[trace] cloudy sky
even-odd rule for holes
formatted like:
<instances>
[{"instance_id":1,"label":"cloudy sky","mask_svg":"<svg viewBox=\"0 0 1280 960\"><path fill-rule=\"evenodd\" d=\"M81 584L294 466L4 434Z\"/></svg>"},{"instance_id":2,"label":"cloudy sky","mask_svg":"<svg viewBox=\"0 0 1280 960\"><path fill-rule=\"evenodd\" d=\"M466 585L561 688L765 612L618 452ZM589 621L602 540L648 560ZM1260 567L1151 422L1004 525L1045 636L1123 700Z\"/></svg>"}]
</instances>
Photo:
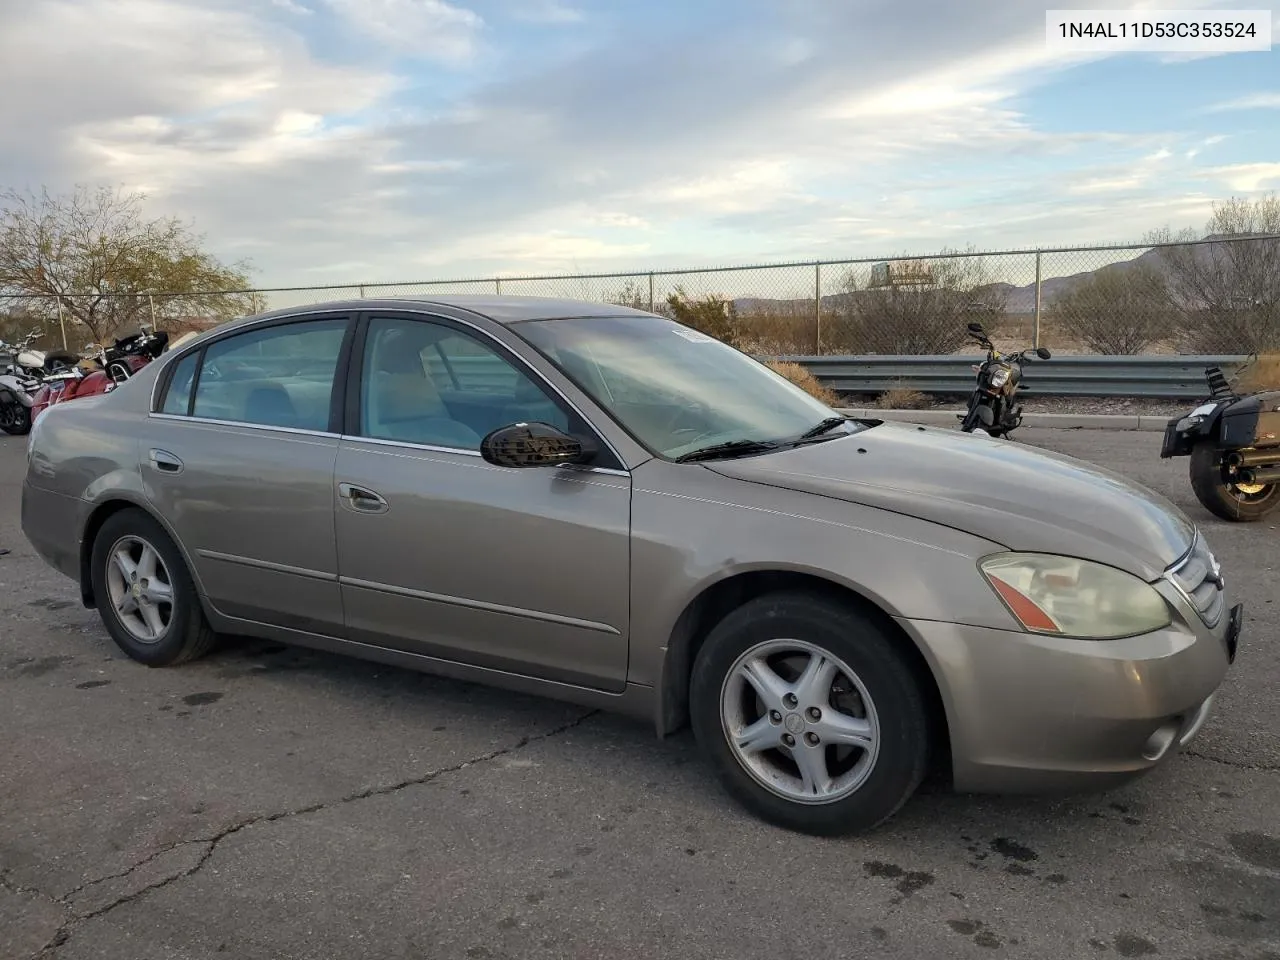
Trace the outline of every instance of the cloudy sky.
<instances>
[{"instance_id":1,"label":"cloudy sky","mask_svg":"<svg viewBox=\"0 0 1280 960\"><path fill-rule=\"evenodd\" d=\"M154 211L191 218L220 257L253 260L257 282L275 285L659 267L925 252L948 246L1000 247L1138 239L1153 226L1202 226L1214 199L1280 190L1280 51L1193 58L1140 54L1101 59L1050 53L1044 42L1044 3L1004 0L0 0L0 185L61 190L77 182L117 184L148 191ZM1163 1L1159 8L1209 5Z\"/></svg>"}]
</instances>

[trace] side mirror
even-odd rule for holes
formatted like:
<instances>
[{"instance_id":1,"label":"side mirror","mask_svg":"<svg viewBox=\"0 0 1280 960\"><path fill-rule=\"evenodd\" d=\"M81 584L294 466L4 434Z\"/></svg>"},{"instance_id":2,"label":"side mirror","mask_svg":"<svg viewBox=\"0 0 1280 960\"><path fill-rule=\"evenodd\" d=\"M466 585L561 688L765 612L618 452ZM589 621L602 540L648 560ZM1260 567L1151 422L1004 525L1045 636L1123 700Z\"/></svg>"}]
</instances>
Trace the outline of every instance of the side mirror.
<instances>
[{"instance_id":1,"label":"side mirror","mask_svg":"<svg viewBox=\"0 0 1280 960\"><path fill-rule=\"evenodd\" d=\"M1048 349L1044 347L1038 347L1035 351L1037 356L1041 359L1049 360L1052 355Z\"/></svg>"},{"instance_id":2,"label":"side mirror","mask_svg":"<svg viewBox=\"0 0 1280 960\"><path fill-rule=\"evenodd\" d=\"M480 448L481 457L487 462L502 467L537 467L585 463L594 458L596 451L592 443L565 433L552 425L541 422L521 422L498 428L483 438Z\"/></svg>"},{"instance_id":3,"label":"side mirror","mask_svg":"<svg viewBox=\"0 0 1280 960\"><path fill-rule=\"evenodd\" d=\"M967 324L968 332L976 336L981 336L985 335L985 331L981 323L976 321L972 321Z\"/></svg>"}]
</instances>

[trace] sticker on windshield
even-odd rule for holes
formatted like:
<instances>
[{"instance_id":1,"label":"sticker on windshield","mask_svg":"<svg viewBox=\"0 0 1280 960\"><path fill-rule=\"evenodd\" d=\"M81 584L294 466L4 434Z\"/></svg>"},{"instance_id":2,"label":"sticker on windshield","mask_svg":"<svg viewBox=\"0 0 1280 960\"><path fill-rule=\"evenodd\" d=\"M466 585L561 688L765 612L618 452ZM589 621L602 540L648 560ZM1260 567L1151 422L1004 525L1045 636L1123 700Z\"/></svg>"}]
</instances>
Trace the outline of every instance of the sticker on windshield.
<instances>
[{"instance_id":1,"label":"sticker on windshield","mask_svg":"<svg viewBox=\"0 0 1280 960\"><path fill-rule=\"evenodd\" d=\"M674 332L685 339L697 343L715 342L713 338L695 330L688 328L676 328Z\"/></svg>"}]
</instances>

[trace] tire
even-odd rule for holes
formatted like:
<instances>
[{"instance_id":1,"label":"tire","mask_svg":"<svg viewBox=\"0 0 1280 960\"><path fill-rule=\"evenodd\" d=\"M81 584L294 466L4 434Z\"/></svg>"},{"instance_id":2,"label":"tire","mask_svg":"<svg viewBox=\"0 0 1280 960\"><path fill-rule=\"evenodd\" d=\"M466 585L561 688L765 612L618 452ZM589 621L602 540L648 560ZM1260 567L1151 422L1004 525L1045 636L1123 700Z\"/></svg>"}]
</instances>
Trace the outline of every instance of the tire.
<instances>
[{"instance_id":1,"label":"tire","mask_svg":"<svg viewBox=\"0 0 1280 960\"><path fill-rule=\"evenodd\" d=\"M174 666L197 659L212 650L217 638L205 618L197 590L179 550L158 522L139 508L127 508L109 517L98 532L92 547L91 570L93 593L101 619L114 642L133 660L154 667ZM126 550L135 564L136 582L154 588L154 599L143 589L120 591L127 581L123 566L114 559L119 550ZM147 639L141 634L156 623L145 614L148 603L157 609L163 630L151 630L156 635ZM154 568L147 567L144 550L151 549L159 562ZM167 584L169 601L155 600L163 595ZM156 572L148 582L148 568Z\"/></svg>"},{"instance_id":2,"label":"tire","mask_svg":"<svg viewBox=\"0 0 1280 960\"><path fill-rule=\"evenodd\" d=\"M773 825L813 835L830 836L867 831L893 816L912 797L927 772L930 750L929 714L921 685L901 643L863 611L853 605L802 592L786 592L758 597L733 611L711 631L695 659L690 682L690 718L699 745L727 792L743 807ZM834 660L835 683L845 690L835 695L841 710L832 706L833 686L825 679L815 689L821 693L788 703L784 699L776 714L760 713L759 683L744 679L743 660L770 687L769 677L758 670L759 657L774 670L773 678L793 682L805 656ZM791 735L798 756L820 760L819 774L832 777L827 795L810 788L815 778L804 779L789 747L766 748L755 752L740 751L729 731L744 731L762 744ZM870 733L871 749L830 746L824 737L856 734L859 729ZM816 748L803 743L811 734L818 738ZM800 654L792 661L784 657L793 648ZM808 711L817 705L820 721Z\"/></svg>"},{"instance_id":3,"label":"tire","mask_svg":"<svg viewBox=\"0 0 1280 960\"><path fill-rule=\"evenodd\" d=\"M0 430L10 435L25 435L29 433L32 425L31 410L20 403L12 402L6 402L0 413Z\"/></svg>"},{"instance_id":4,"label":"tire","mask_svg":"<svg viewBox=\"0 0 1280 960\"><path fill-rule=\"evenodd\" d=\"M1262 519L1280 505L1280 484L1263 485L1258 491L1243 492L1223 482L1219 460L1220 454L1212 441L1200 441L1191 452L1189 470L1191 484L1198 501L1218 518L1234 522L1254 522Z\"/></svg>"}]
</instances>

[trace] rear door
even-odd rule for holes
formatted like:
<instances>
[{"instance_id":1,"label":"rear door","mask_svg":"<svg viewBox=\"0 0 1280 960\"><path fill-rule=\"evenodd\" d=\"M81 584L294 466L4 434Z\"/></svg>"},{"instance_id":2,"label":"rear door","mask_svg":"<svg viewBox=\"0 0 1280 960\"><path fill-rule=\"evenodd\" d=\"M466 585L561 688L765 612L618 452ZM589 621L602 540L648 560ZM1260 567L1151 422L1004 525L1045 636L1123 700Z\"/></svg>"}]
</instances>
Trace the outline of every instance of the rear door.
<instances>
[{"instance_id":1,"label":"rear door","mask_svg":"<svg viewBox=\"0 0 1280 960\"><path fill-rule=\"evenodd\" d=\"M353 353L347 431L339 446L335 477L339 500L335 526L349 639L538 678L618 692L625 686L628 652L630 475L600 441L603 458L597 468L504 468L487 464L478 453L484 433L520 420L543 420L574 432L595 433L526 363L485 334L453 320L410 315L372 315Z\"/></svg>"},{"instance_id":2,"label":"rear door","mask_svg":"<svg viewBox=\"0 0 1280 960\"><path fill-rule=\"evenodd\" d=\"M325 314L272 322L234 331L183 357L165 376L160 407L152 416L148 442L140 452L147 494L173 526L187 549L209 601L223 615L320 634L341 636L343 621L334 530L333 471L338 448L341 372L355 324L347 314Z\"/></svg>"}]
</instances>

